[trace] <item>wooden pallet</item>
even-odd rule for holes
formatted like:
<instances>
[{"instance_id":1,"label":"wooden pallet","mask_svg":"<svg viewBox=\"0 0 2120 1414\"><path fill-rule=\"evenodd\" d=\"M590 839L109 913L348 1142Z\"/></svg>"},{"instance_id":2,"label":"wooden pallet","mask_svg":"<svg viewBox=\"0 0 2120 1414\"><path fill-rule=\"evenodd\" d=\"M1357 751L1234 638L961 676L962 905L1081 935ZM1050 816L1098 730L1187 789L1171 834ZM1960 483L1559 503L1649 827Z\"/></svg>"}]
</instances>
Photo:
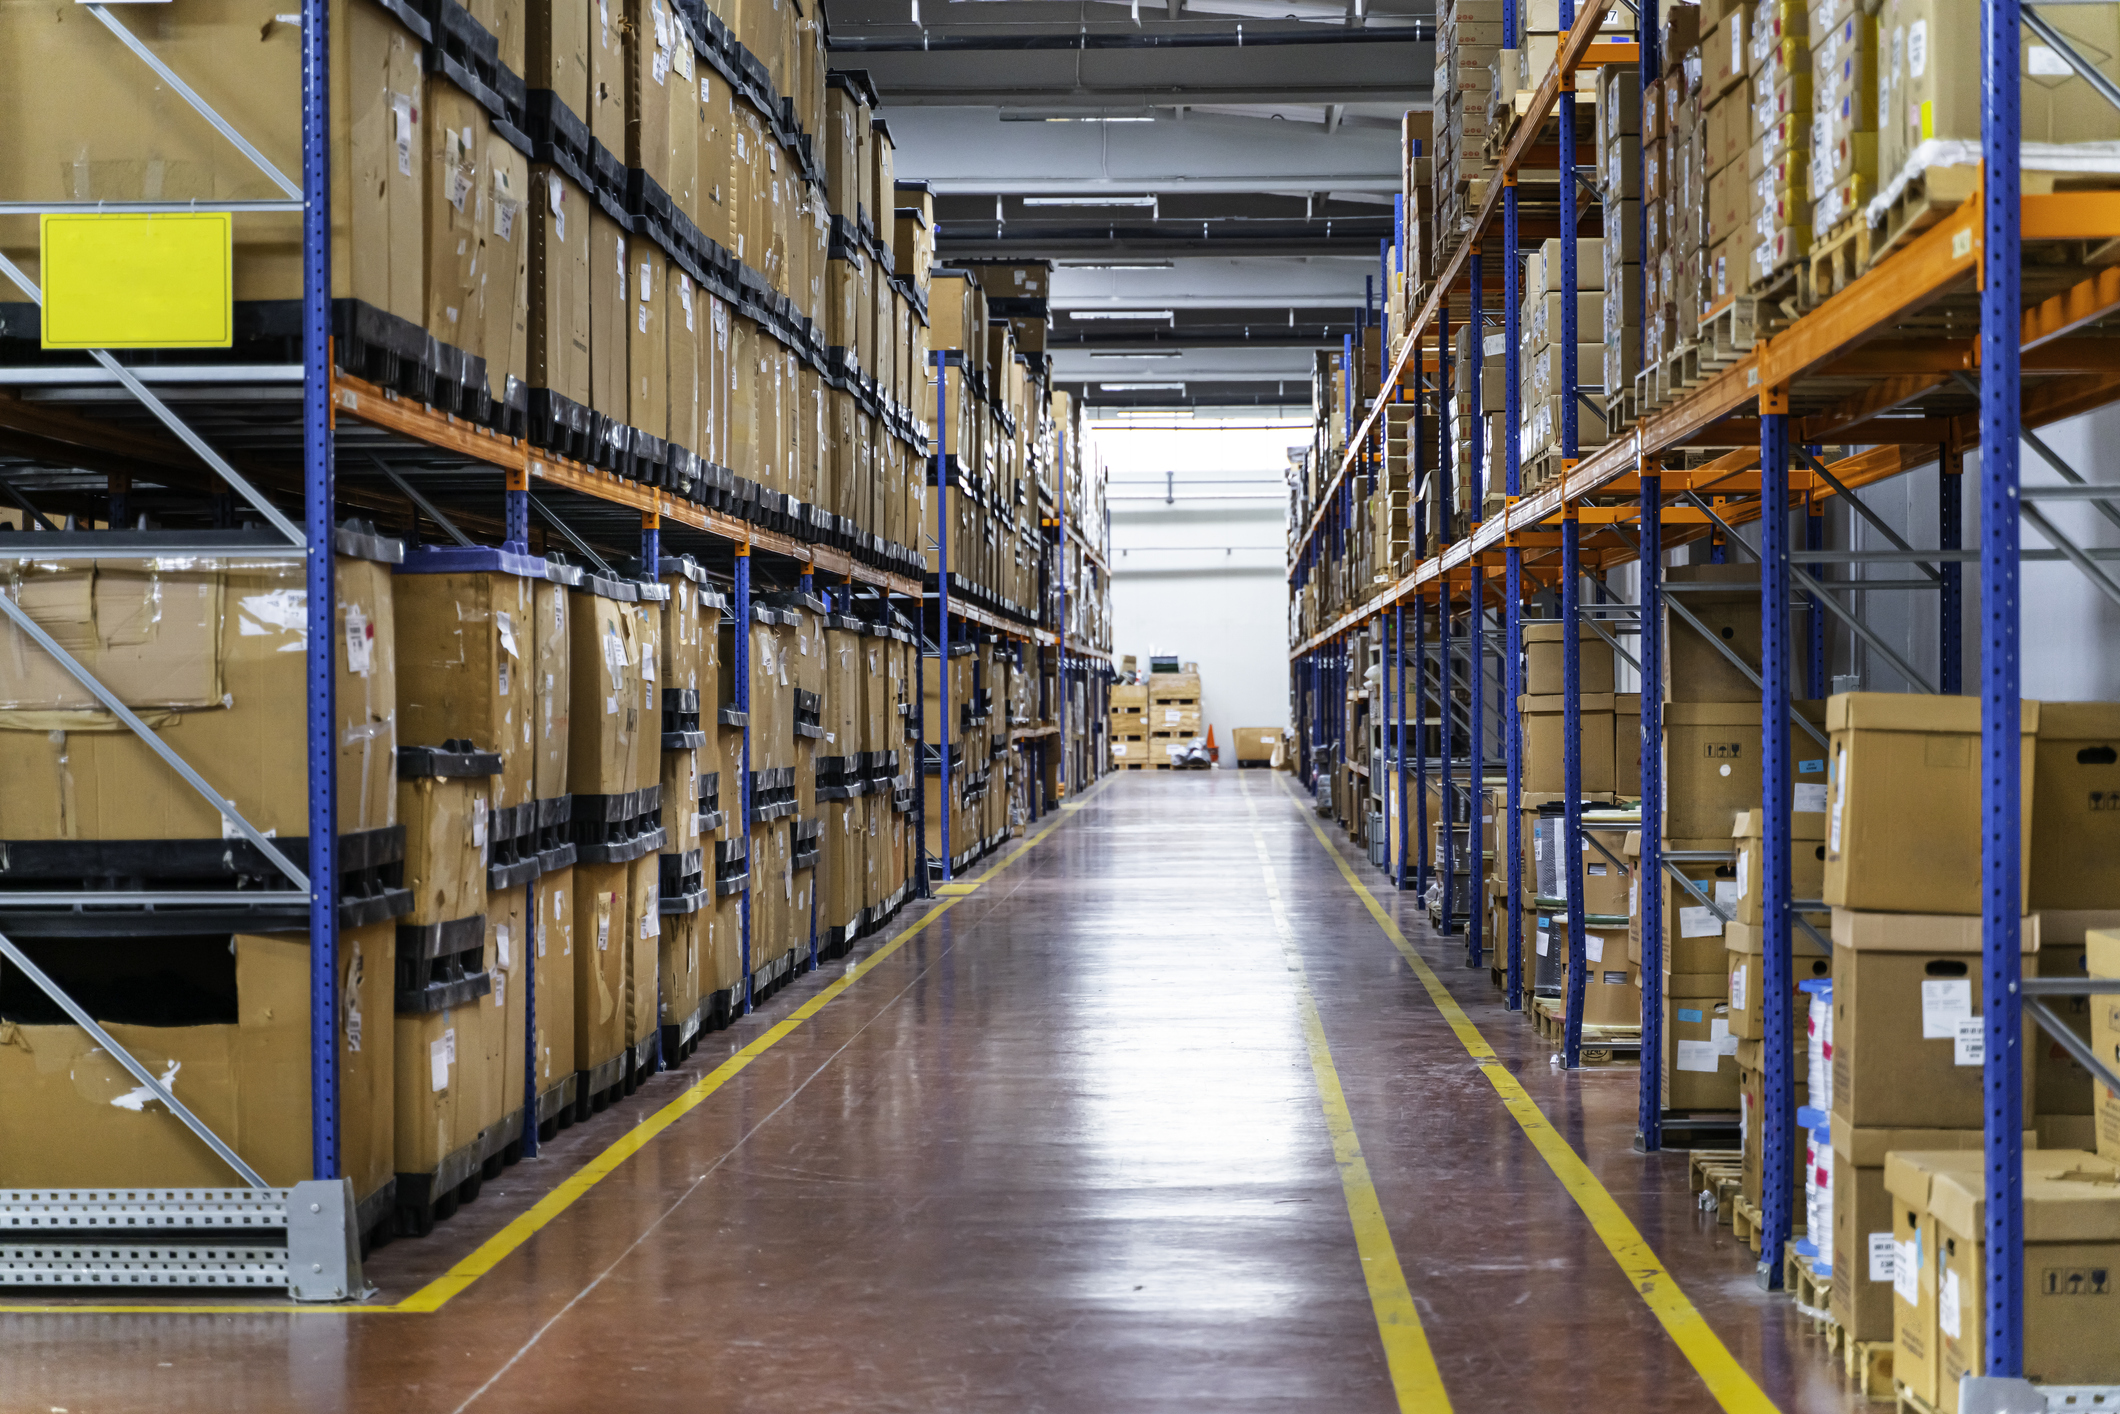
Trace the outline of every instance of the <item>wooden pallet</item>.
<instances>
[{"instance_id":1,"label":"wooden pallet","mask_svg":"<svg viewBox=\"0 0 2120 1414\"><path fill-rule=\"evenodd\" d=\"M1762 1244L1763 1212L1739 1193L1734 1199L1731 1224L1734 1235L1756 1254L1760 1253Z\"/></svg>"},{"instance_id":2,"label":"wooden pallet","mask_svg":"<svg viewBox=\"0 0 2120 1414\"><path fill-rule=\"evenodd\" d=\"M1794 1238L1784 1244L1783 1265L1784 1289L1789 1292L1801 1316L1811 1323L1813 1329L1822 1332L1825 1326L1832 1324L1831 1307L1831 1275L1821 1277L1814 1268L1813 1260L1799 1253Z\"/></svg>"},{"instance_id":3,"label":"wooden pallet","mask_svg":"<svg viewBox=\"0 0 2120 1414\"><path fill-rule=\"evenodd\" d=\"M1893 1386L1892 1397L1895 1401L1895 1407L1899 1414L1937 1414L1935 1406L1916 1395L1895 1379Z\"/></svg>"},{"instance_id":4,"label":"wooden pallet","mask_svg":"<svg viewBox=\"0 0 2120 1414\"><path fill-rule=\"evenodd\" d=\"M1732 1225L1742 1185L1741 1155L1736 1151L1695 1151L1692 1165L1696 1178L1694 1191L1713 1197L1718 1225Z\"/></svg>"},{"instance_id":5,"label":"wooden pallet","mask_svg":"<svg viewBox=\"0 0 2120 1414\"><path fill-rule=\"evenodd\" d=\"M1885 1401L1894 1398L1894 1342L1856 1341L1851 1339L1845 1328L1829 1320L1824 1326L1829 1352L1839 1355L1849 1389L1866 1400Z\"/></svg>"},{"instance_id":6,"label":"wooden pallet","mask_svg":"<svg viewBox=\"0 0 2120 1414\"><path fill-rule=\"evenodd\" d=\"M1581 1028L1580 1055L1583 1066L1592 1067L1639 1064L1641 1030L1640 1026L1614 1026L1585 1023ZM1535 998L1529 1014L1536 1033L1556 1048L1564 1047L1566 1038L1566 1017L1563 1003L1550 998Z\"/></svg>"},{"instance_id":7,"label":"wooden pallet","mask_svg":"<svg viewBox=\"0 0 2120 1414\"><path fill-rule=\"evenodd\" d=\"M1848 287L1870 265L1875 234L1859 211L1844 220L1828 234L1815 242L1808 258L1810 269L1806 308L1814 308L1832 295Z\"/></svg>"},{"instance_id":8,"label":"wooden pallet","mask_svg":"<svg viewBox=\"0 0 2120 1414\"><path fill-rule=\"evenodd\" d=\"M1701 317L1697 338L1703 366L1719 370L1739 362L1753 350L1759 334L1756 303L1749 295L1731 295Z\"/></svg>"}]
</instances>

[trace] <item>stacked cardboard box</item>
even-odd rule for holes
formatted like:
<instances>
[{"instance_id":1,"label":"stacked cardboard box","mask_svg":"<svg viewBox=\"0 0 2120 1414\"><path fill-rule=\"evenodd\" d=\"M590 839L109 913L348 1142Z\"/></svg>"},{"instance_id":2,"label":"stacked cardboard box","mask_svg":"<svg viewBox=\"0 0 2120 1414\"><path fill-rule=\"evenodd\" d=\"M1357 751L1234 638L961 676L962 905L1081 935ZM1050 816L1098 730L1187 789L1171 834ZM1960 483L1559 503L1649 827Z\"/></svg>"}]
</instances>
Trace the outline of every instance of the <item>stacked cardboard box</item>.
<instances>
[{"instance_id":1,"label":"stacked cardboard box","mask_svg":"<svg viewBox=\"0 0 2120 1414\"><path fill-rule=\"evenodd\" d=\"M1566 306L1562 288L1560 240L1548 240L1526 261L1524 299L1519 326L1525 349L1520 365L1520 455L1525 472L1522 489L1533 491L1554 468L1563 449L1563 415L1569 401L1563 397L1562 343ZM1578 388L1602 375L1603 351L1595 340L1603 326L1603 241L1576 241L1575 338L1575 374ZM1576 430L1575 456L1608 440L1607 422L1578 398L1573 402Z\"/></svg>"},{"instance_id":2,"label":"stacked cardboard box","mask_svg":"<svg viewBox=\"0 0 2120 1414\"><path fill-rule=\"evenodd\" d=\"M1596 161L1602 201L1602 299L1600 303L1602 404L1612 409L1621 394L1631 392L1642 365L1642 323L1643 197L1642 88L1638 69L1608 65L1598 71Z\"/></svg>"},{"instance_id":3,"label":"stacked cardboard box","mask_svg":"<svg viewBox=\"0 0 2120 1414\"><path fill-rule=\"evenodd\" d=\"M1493 109L1492 97L1500 54L1508 41L1504 31L1504 8L1500 0L1448 0L1440 9L1436 46L1434 204L1443 251L1470 227L1471 217L1484 199L1492 171L1486 140Z\"/></svg>"},{"instance_id":4,"label":"stacked cardboard box","mask_svg":"<svg viewBox=\"0 0 2120 1414\"><path fill-rule=\"evenodd\" d=\"M1148 688L1148 717L1152 764L1164 768L1191 743L1204 735L1204 700L1201 679L1196 665L1187 664L1182 672L1151 673Z\"/></svg>"}]
</instances>

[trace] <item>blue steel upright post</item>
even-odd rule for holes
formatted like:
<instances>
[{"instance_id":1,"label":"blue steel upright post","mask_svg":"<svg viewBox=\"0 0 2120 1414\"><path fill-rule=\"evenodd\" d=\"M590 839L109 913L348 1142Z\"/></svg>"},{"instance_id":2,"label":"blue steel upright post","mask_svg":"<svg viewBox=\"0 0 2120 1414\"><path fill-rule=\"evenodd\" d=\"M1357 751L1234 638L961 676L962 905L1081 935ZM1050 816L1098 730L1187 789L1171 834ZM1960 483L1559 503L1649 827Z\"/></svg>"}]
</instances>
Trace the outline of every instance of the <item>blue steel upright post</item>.
<instances>
[{"instance_id":1,"label":"blue steel upright post","mask_svg":"<svg viewBox=\"0 0 2120 1414\"><path fill-rule=\"evenodd\" d=\"M1484 782L1485 679L1484 568L1476 552L1468 560L1470 570L1468 643L1470 662L1468 681L1470 692L1468 790L1468 884L1467 967L1484 966L1485 906L1484 845L1486 805ZM1474 243L1469 260L1470 294L1467 410L1471 419L1469 464L1466 471L1468 498L1467 537L1476 534L1483 520L1485 444L1482 381L1484 355L1483 260L1479 245Z\"/></svg>"},{"instance_id":2,"label":"blue steel upright post","mask_svg":"<svg viewBox=\"0 0 2120 1414\"><path fill-rule=\"evenodd\" d=\"M2013 1377L2023 1375L2022 1076L2019 931L2022 904L2021 859L2019 469L2021 352L2020 5L2017 0L1982 0L1982 264L1980 358L1982 705L1983 1062L1986 1195L1984 1342L1987 1375Z\"/></svg>"},{"instance_id":3,"label":"blue steel upright post","mask_svg":"<svg viewBox=\"0 0 2120 1414\"><path fill-rule=\"evenodd\" d=\"M1394 890L1402 889L1406 886L1409 810L1408 796L1409 780L1408 755L1410 747L1407 725L1405 607L1402 599L1392 607L1393 623L1397 714L1392 723L1393 738L1396 744L1397 830L1398 845L1393 876Z\"/></svg>"},{"instance_id":4,"label":"blue steel upright post","mask_svg":"<svg viewBox=\"0 0 2120 1414\"><path fill-rule=\"evenodd\" d=\"M1763 805L1761 975L1763 1100L1761 1162L1767 1176L1762 1192L1760 1284L1770 1290L1781 1286L1783 1248L1791 1232L1790 1186L1779 1178L1790 1172L1796 1135L1790 1013L1793 985L1790 946L1790 741L1788 392L1786 387L1762 389L1759 399L1761 451L1761 772Z\"/></svg>"},{"instance_id":5,"label":"blue steel upright post","mask_svg":"<svg viewBox=\"0 0 2120 1414\"><path fill-rule=\"evenodd\" d=\"M1639 609L1640 843L1634 886L1641 913L1642 1032L1637 1135L1637 1149L1654 1153L1661 1149L1662 1087L1663 954L1661 849L1663 806L1661 684L1664 647L1661 616L1661 481L1657 464L1646 456L1640 463Z\"/></svg>"},{"instance_id":6,"label":"blue steel upright post","mask_svg":"<svg viewBox=\"0 0 2120 1414\"><path fill-rule=\"evenodd\" d=\"M1455 742L1453 728L1453 683L1450 620L1452 612L1451 593L1447 575L1438 575L1438 713L1440 738L1441 780L1436 837L1439 845L1437 866L1441 872L1441 908L1437 930L1445 936L1452 932L1458 864L1455 843L1457 808L1455 798Z\"/></svg>"},{"instance_id":7,"label":"blue steel upright post","mask_svg":"<svg viewBox=\"0 0 2120 1414\"><path fill-rule=\"evenodd\" d=\"M1413 726L1415 765L1414 836L1410 842L1414 860L1414 881L1416 890L1424 899L1429 881L1430 853L1422 846L1429 834L1427 812L1427 762L1424 732L1428 698L1426 636L1426 605L1417 590L1413 599L1414 629L1414 721Z\"/></svg>"},{"instance_id":8,"label":"blue steel upright post","mask_svg":"<svg viewBox=\"0 0 2120 1414\"><path fill-rule=\"evenodd\" d=\"M951 719L954 707L950 666L949 544L951 536L950 497L951 481L947 460L947 423L945 413L946 369L949 360L947 350L934 351L937 392L937 420L935 468L937 490L938 566L937 585L938 695L941 707L939 760L940 844L942 879L947 883L953 879L951 828L952 776L950 767Z\"/></svg>"},{"instance_id":9,"label":"blue steel upright post","mask_svg":"<svg viewBox=\"0 0 2120 1414\"><path fill-rule=\"evenodd\" d=\"M1945 559L1937 566L1941 582L1939 598L1939 691L1945 695L1960 695L1963 691L1963 565L1954 559ZM1955 441L1948 441L1939 448L1939 492L1938 499L1939 547L1945 551L1957 551L1963 546L1963 499L1962 452Z\"/></svg>"},{"instance_id":10,"label":"blue steel upright post","mask_svg":"<svg viewBox=\"0 0 2120 1414\"><path fill-rule=\"evenodd\" d=\"M1581 807L1582 783L1579 597L1580 531L1573 507L1564 507L1562 525L1561 611L1563 622L1563 725L1564 799L1563 833L1556 865L1556 878L1565 895L1568 924L1567 952L1566 1017L1562 1062L1565 1069L1579 1068L1586 960L1581 864L1582 844Z\"/></svg>"},{"instance_id":11,"label":"blue steel upright post","mask_svg":"<svg viewBox=\"0 0 2120 1414\"><path fill-rule=\"evenodd\" d=\"M1506 1009L1516 1011L1523 1007L1522 972L1522 818L1519 806L1522 784L1521 723L1517 700L1522 690L1522 552L1510 535L1505 541L1506 682L1503 712L1506 773L1507 947ZM1513 506L1521 492L1520 366L1521 279L1516 175L1503 173L1504 409L1503 439L1505 507ZM1515 35L1516 0L1504 0L1504 34Z\"/></svg>"},{"instance_id":12,"label":"blue steel upright post","mask_svg":"<svg viewBox=\"0 0 2120 1414\"><path fill-rule=\"evenodd\" d=\"M340 1177L338 1037L338 908L335 666L337 651L334 521L335 507L335 453L330 410L331 183L329 161L329 38L326 0L302 0L303 323L303 436L306 561L307 694L305 732L309 771L309 882L312 1177L322 1180Z\"/></svg>"},{"instance_id":13,"label":"blue steel upright post","mask_svg":"<svg viewBox=\"0 0 2120 1414\"><path fill-rule=\"evenodd\" d=\"M733 615L736 620L734 678L735 702L744 719L737 776L735 829L746 850L746 881L740 898L740 959L743 1015L751 1013L754 1004L752 968L753 891L750 880L756 877L754 860L748 860L752 812L751 789L751 648L750 643L752 610L750 546L747 541L734 547Z\"/></svg>"}]
</instances>

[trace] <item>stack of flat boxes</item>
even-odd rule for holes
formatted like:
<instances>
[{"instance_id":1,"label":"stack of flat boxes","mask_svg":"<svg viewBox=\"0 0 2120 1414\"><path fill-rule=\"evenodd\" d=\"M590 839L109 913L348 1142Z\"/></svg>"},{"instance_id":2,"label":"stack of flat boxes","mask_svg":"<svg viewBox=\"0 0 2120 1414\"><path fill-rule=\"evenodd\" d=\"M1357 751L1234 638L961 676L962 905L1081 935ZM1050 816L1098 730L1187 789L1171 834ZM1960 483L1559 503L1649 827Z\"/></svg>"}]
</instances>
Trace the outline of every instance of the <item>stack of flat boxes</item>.
<instances>
[{"instance_id":1,"label":"stack of flat boxes","mask_svg":"<svg viewBox=\"0 0 2120 1414\"><path fill-rule=\"evenodd\" d=\"M1520 454L1525 472L1523 490L1528 494L1554 469L1555 461L1546 455L1562 449L1562 376L1561 341L1565 308L1560 280L1560 240L1545 241L1526 262L1524 305L1519 320L1525 351L1521 361ZM1603 352L1595 340L1603 324L1603 241L1577 240L1577 292L1575 297L1576 373L1579 387L1602 375ZM1608 440L1605 420L1578 399L1575 404L1578 456Z\"/></svg>"},{"instance_id":2,"label":"stack of flat boxes","mask_svg":"<svg viewBox=\"0 0 2120 1414\"><path fill-rule=\"evenodd\" d=\"M1122 683L1111 687L1109 695L1108 736L1113 764L1117 769L1139 769L1151 763L1148 751L1148 687L1141 683Z\"/></svg>"},{"instance_id":3,"label":"stack of flat boxes","mask_svg":"<svg viewBox=\"0 0 2120 1414\"><path fill-rule=\"evenodd\" d=\"M1812 8L1810 19L1814 129L1809 181L1814 237L1819 241L1862 217L1865 206L1878 190L1878 22L1852 0L1822 0Z\"/></svg>"},{"instance_id":4,"label":"stack of flat boxes","mask_svg":"<svg viewBox=\"0 0 2120 1414\"><path fill-rule=\"evenodd\" d=\"M1150 731L1151 762L1158 769L1168 768L1185 746L1204 733L1202 683L1196 665L1187 664L1182 671L1171 673L1151 673L1148 689L1148 720Z\"/></svg>"},{"instance_id":5,"label":"stack of flat boxes","mask_svg":"<svg viewBox=\"0 0 2120 1414\"><path fill-rule=\"evenodd\" d=\"M1962 1151L1965 1159L1922 1158L1916 1170L1979 1162L1984 1111L1978 1037L1982 1018L1979 703L1971 698L1858 693L1836 696L1827 704L1834 768L1827 801L1823 896L1833 913L1832 1256L1836 1316L1857 1340L1896 1340L1894 1378L1935 1408L1955 1408L1958 1378L1979 1371L1976 1285L1964 1295L1963 1318L1941 1321L1933 1300L1949 1257L1899 1246L1899 1290L1925 1294L1927 1304L1896 1299L1893 1262L1876 1257L1899 1218L1892 1170L1899 1151ZM2119 783L2120 703L2024 703L2021 719L2024 915L2020 934L2026 974L2082 977L2091 933L2120 925L2120 882L2112 863L2120 832L2094 805ZM2050 1037L2027 1027L2023 1081L2028 1148L2120 1150L2096 1131L2094 1082ZM2061 1009L2080 1037L2091 1039L2092 1010L2087 1006ZM2115 1378L2107 1339L2094 1378Z\"/></svg>"},{"instance_id":6,"label":"stack of flat boxes","mask_svg":"<svg viewBox=\"0 0 2120 1414\"><path fill-rule=\"evenodd\" d=\"M1747 156L1748 193L1754 252L1747 276L1756 292L1767 290L1809 255L1812 235L1811 175L1815 112L1808 12L1800 0L1761 0L1749 9L1746 40L1749 62L1751 148Z\"/></svg>"},{"instance_id":7,"label":"stack of flat boxes","mask_svg":"<svg viewBox=\"0 0 2120 1414\"><path fill-rule=\"evenodd\" d=\"M1604 298L1600 302L1602 338L1602 402L1611 410L1622 393L1631 393L1642 366L1644 293L1643 288L1643 197L1642 90L1637 69L1616 64L1598 70L1596 155L1604 235L1601 245Z\"/></svg>"},{"instance_id":8,"label":"stack of flat boxes","mask_svg":"<svg viewBox=\"0 0 2120 1414\"><path fill-rule=\"evenodd\" d=\"M1696 344L1705 298L1707 236L1705 154L1706 132L1700 67L1690 55L1662 80L1665 135L1663 214L1668 254L1664 269L1671 312L1666 360Z\"/></svg>"},{"instance_id":9,"label":"stack of flat boxes","mask_svg":"<svg viewBox=\"0 0 2120 1414\"><path fill-rule=\"evenodd\" d=\"M1705 297L1711 307L1747 291L1757 229L1751 221L1751 104L1745 43L1746 13L1741 7L1715 16L1701 40L1702 101L1707 172Z\"/></svg>"},{"instance_id":10,"label":"stack of flat boxes","mask_svg":"<svg viewBox=\"0 0 2120 1414\"><path fill-rule=\"evenodd\" d=\"M1437 30L1436 113L1435 209L1444 249L1470 227L1472 216L1484 198L1492 170L1486 140L1491 118L1498 58L1506 41L1502 0L1445 0Z\"/></svg>"},{"instance_id":11,"label":"stack of flat boxes","mask_svg":"<svg viewBox=\"0 0 2120 1414\"><path fill-rule=\"evenodd\" d=\"M1517 700L1524 730L1521 793L1510 807L1522 812L1526 880L1532 883L1533 898L1562 899L1564 895L1541 831L1540 809L1565 802L1564 722L1565 718L1565 648L1561 624L1540 623L1524 625L1526 694ZM1577 661L1580 720L1580 793L1585 802L1610 803L1616 790L1632 787L1616 774L1615 748L1622 721L1639 734L1634 720L1618 718L1614 658L1608 644L1586 632L1578 640ZM1525 956L1556 958L1566 955L1566 913L1537 904L1523 912ZM1584 878L1595 900L1586 894L1586 913L1600 913L1611 878L1588 870L1589 863L1606 864L1603 855L1586 850ZM1634 985L1615 952L1609 961L1620 985ZM1618 854L1624 843L1624 831L1612 834L1606 843ZM1556 880L1551 892L1535 882L1548 877ZM1595 982L1604 986L1603 966Z\"/></svg>"},{"instance_id":12,"label":"stack of flat boxes","mask_svg":"<svg viewBox=\"0 0 2120 1414\"><path fill-rule=\"evenodd\" d=\"M1507 379L1506 334L1467 324L1455 331L1452 370L1453 411L1452 425L1456 448L1452 481L1451 522L1455 535L1461 538L1472 511L1473 428L1476 422L1481 430L1481 491L1483 500L1504 487L1506 449L1502 441L1506 412ZM1471 374L1476 360L1481 373L1478 405L1472 399ZM1595 379L1595 367L1584 370L1585 379ZM1432 517L1428 526L1432 533L1438 526Z\"/></svg>"}]
</instances>

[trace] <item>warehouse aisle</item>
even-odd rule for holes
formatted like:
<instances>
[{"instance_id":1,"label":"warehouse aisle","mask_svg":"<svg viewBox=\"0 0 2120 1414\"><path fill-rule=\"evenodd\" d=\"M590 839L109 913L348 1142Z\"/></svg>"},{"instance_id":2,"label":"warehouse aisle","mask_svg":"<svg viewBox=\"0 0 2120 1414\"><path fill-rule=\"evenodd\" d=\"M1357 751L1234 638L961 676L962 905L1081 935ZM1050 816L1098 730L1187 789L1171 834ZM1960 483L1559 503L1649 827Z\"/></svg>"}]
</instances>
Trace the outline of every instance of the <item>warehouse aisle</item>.
<instances>
[{"instance_id":1,"label":"warehouse aisle","mask_svg":"<svg viewBox=\"0 0 2120 1414\"><path fill-rule=\"evenodd\" d=\"M378 1309L410 1299L428 1310L0 1313L0 1405L10 1410L254 1409L880 1411L1392 1410L1395 1371L1414 1409L1424 1362L1410 1320L1395 1323L1389 1363L1371 1296L1393 1311L1390 1248L1454 1409L1700 1410L1716 1403L1326 851L1282 776L1218 772L1120 776L1095 792L945 910L846 984L843 963L798 984L744 1026L710 1039L690 1063L507 1173L430 1241L392 1243L370 1262ZM1632 1157L1633 1072L1559 1076L1529 1029L1495 1009L1486 977L1409 923L1409 935L1555 1127L1579 1152L1746 1371L1788 1412L1854 1409L1786 1302L1755 1290L1750 1261L1684 1194L1685 1157ZM1360 1164L1338 1164L1320 1086L1340 1094L1382 1219L1366 1223ZM1311 997L1330 1059L1305 1032ZM1725 1406L1760 1410L1737 1378ZM617 1142L630 1157L582 1170ZM749 1062L714 1071L742 1046Z\"/></svg>"}]
</instances>

